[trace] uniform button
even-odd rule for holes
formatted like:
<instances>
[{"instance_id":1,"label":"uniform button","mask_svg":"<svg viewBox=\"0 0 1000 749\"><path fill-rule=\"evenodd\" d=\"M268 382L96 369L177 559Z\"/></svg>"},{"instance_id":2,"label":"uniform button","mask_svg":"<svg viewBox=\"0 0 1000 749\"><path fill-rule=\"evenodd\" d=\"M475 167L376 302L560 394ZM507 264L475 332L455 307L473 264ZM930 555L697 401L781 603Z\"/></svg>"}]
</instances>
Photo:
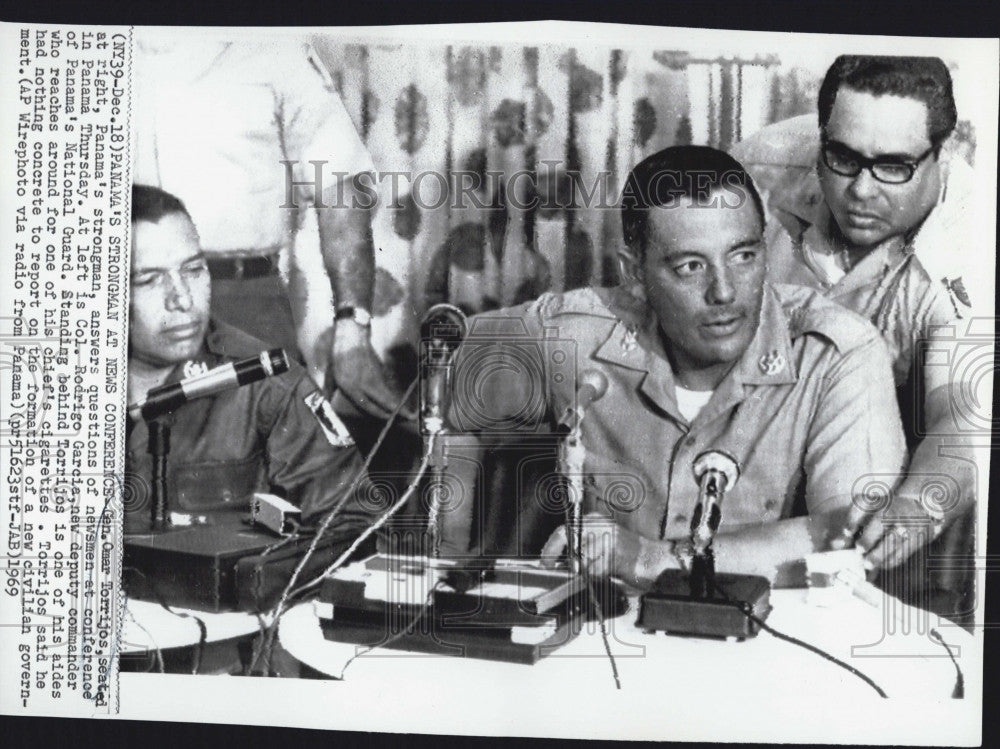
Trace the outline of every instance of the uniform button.
<instances>
[{"instance_id":1,"label":"uniform button","mask_svg":"<svg viewBox=\"0 0 1000 749\"><path fill-rule=\"evenodd\" d=\"M679 515L675 515L675 522L683 524L687 521L687 516L682 514L677 514Z\"/></svg>"},{"instance_id":2,"label":"uniform button","mask_svg":"<svg viewBox=\"0 0 1000 749\"><path fill-rule=\"evenodd\" d=\"M696 440L693 436L689 437L685 440L685 444L688 446L692 446L695 444Z\"/></svg>"},{"instance_id":3,"label":"uniform button","mask_svg":"<svg viewBox=\"0 0 1000 749\"><path fill-rule=\"evenodd\" d=\"M776 506L776 502L773 500L768 499L770 500L765 501L764 506L766 510L772 510Z\"/></svg>"},{"instance_id":4,"label":"uniform button","mask_svg":"<svg viewBox=\"0 0 1000 749\"><path fill-rule=\"evenodd\" d=\"M229 489L224 489L221 494L221 498L223 502L228 503L233 500L233 492Z\"/></svg>"}]
</instances>

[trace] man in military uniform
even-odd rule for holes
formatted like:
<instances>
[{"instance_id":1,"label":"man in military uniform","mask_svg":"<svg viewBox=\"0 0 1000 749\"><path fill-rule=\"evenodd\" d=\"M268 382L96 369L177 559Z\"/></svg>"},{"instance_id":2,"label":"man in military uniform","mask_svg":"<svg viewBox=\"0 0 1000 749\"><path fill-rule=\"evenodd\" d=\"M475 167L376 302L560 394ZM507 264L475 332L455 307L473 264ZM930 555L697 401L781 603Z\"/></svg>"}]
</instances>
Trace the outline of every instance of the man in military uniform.
<instances>
[{"instance_id":1,"label":"man in military uniform","mask_svg":"<svg viewBox=\"0 0 1000 749\"><path fill-rule=\"evenodd\" d=\"M975 303L978 315L992 316L988 286L993 271L970 272L970 261L995 255L992 248L981 248L971 219L977 205L969 165L948 155L947 142L957 123L950 73L940 58L840 56L829 69L819 92L819 131L805 116L771 126L732 149L769 195L768 206L774 218L768 236L769 280L807 285L872 321L888 344L907 437L913 456L886 516L854 517L853 526L872 520L857 541L876 565L892 568L952 523L950 538L941 538L929 553L971 552L976 472L968 441L970 414L955 413L969 402L953 369ZM963 590L971 597L971 574L961 586L952 571L931 584L945 591ZM897 534L909 536L907 543L884 543L885 527L895 525ZM969 599L963 604L943 603L942 614L968 611Z\"/></svg>"},{"instance_id":2,"label":"man in military uniform","mask_svg":"<svg viewBox=\"0 0 1000 749\"><path fill-rule=\"evenodd\" d=\"M245 512L254 491L277 493L300 507L304 524L311 524L338 502L363 466L351 436L301 367L293 363L290 372L185 404L173 414L168 471L171 510L192 515ZM218 365L258 354L269 345L210 317L210 278L196 229L180 200L156 187L135 185L132 198L133 245L132 252L128 402L142 401L149 389L199 373ZM149 485L151 458L147 452L148 429L144 422L132 427L126 448L130 499L126 507L126 528L132 532L148 528L150 522ZM339 534L357 533L369 523L369 515L352 496L345 502L334 529Z\"/></svg>"},{"instance_id":3,"label":"man in military uniform","mask_svg":"<svg viewBox=\"0 0 1000 749\"><path fill-rule=\"evenodd\" d=\"M845 520L853 498L869 493L871 476L897 475L905 455L888 354L876 331L867 321L806 288L773 285L765 281L764 218L759 195L740 164L724 153L704 146L672 147L646 158L631 172L622 197L622 219L627 248L620 256L626 284L613 290L592 288L546 295L529 304L475 318L456 362L451 428L463 432L477 429L480 445L505 432L514 443L549 425L575 403L576 380L584 370L597 370L608 379L607 394L589 406L583 419L586 527L615 525L613 549L607 555L600 544L585 543L582 550L592 568L647 586L662 570L679 565L678 544L688 537L699 490L691 465L706 450L726 451L741 466L741 477L725 499L715 550L718 569L763 574L778 583L804 582L793 575L805 554L824 548ZM443 548L450 553L466 552L475 518L485 515L468 501L442 514ZM457 450L448 467L463 482L471 482L475 463ZM565 545L564 530L558 527L545 544L543 557L555 557ZM516 553L531 553L523 542L533 534L523 518ZM538 499L521 510L537 519L552 509L537 512ZM537 342L535 362L524 358L532 340ZM541 400L537 421L531 409Z\"/></svg>"}]
</instances>

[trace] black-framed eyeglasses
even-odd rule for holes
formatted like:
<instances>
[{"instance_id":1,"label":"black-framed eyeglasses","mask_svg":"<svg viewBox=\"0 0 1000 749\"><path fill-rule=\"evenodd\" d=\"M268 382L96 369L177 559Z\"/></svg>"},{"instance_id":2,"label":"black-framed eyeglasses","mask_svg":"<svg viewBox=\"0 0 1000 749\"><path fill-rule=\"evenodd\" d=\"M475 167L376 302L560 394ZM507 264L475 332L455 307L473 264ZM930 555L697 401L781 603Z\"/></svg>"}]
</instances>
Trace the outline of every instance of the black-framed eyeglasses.
<instances>
[{"instance_id":1,"label":"black-framed eyeglasses","mask_svg":"<svg viewBox=\"0 0 1000 749\"><path fill-rule=\"evenodd\" d=\"M822 158L825 165L836 174L847 177L856 177L863 169L867 169L877 181L889 184L902 184L910 181L921 163L936 149L934 145L911 161L888 157L871 159L860 154L840 142L828 140L824 137L822 143Z\"/></svg>"}]
</instances>

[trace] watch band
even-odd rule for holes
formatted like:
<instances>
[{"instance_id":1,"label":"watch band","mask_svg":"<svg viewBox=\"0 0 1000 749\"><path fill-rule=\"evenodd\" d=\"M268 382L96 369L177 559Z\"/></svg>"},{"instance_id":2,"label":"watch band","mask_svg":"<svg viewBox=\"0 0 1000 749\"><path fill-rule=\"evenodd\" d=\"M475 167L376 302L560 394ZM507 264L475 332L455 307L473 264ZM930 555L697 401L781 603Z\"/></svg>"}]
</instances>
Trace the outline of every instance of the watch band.
<instances>
[{"instance_id":1,"label":"watch band","mask_svg":"<svg viewBox=\"0 0 1000 749\"><path fill-rule=\"evenodd\" d=\"M344 306L337 309L335 313L334 320L337 322L348 319L363 327L370 327L372 317L370 312L362 307L348 306Z\"/></svg>"}]
</instances>

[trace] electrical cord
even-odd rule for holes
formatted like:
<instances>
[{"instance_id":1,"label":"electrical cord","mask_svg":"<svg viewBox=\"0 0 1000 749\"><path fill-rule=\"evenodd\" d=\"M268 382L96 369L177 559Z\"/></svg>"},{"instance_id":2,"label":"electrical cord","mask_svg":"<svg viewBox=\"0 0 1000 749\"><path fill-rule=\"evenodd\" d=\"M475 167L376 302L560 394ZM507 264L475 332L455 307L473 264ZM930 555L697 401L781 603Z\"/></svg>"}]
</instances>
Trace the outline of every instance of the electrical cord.
<instances>
[{"instance_id":1,"label":"electrical cord","mask_svg":"<svg viewBox=\"0 0 1000 749\"><path fill-rule=\"evenodd\" d=\"M341 670L338 680L343 680L347 668L358 658L370 652L376 648L386 648L403 637L411 633L413 629L431 609L434 594L443 584L445 580L438 580L428 593L418 613L405 627L388 639L375 645L367 646L359 650L347 660Z\"/></svg>"},{"instance_id":2,"label":"electrical cord","mask_svg":"<svg viewBox=\"0 0 1000 749\"><path fill-rule=\"evenodd\" d=\"M126 606L126 612L131 620L148 638L153 648L153 653L146 671L147 672L151 671L154 664L158 666L158 673L165 673L165 668L161 650L154 637L145 626L137 620L132 612ZM134 643L124 643L128 645Z\"/></svg>"},{"instance_id":3,"label":"electrical cord","mask_svg":"<svg viewBox=\"0 0 1000 749\"><path fill-rule=\"evenodd\" d=\"M293 572L271 614L271 619L264 641L252 660L248 668L253 671L261 654L265 658L264 669L266 673L274 643L279 623L298 578L314 553L320 541L347 502L354 494L360 484L367 476L368 469L400 412L419 382L419 378L414 378L390 415L382 429L373 447L369 452L348 488L320 524L307 550ZM352 545L351 552L356 549L358 545ZM366 531L367 535L361 534L366 538L372 534Z\"/></svg>"},{"instance_id":4,"label":"electrical cord","mask_svg":"<svg viewBox=\"0 0 1000 749\"><path fill-rule=\"evenodd\" d=\"M409 501L427 470L433 448L434 435L430 435L428 447L415 476L410 485L397 502L382 514L376 522L368 527L341 555L320 574L312 580L293 591L290 596L299 594L316 585L341 566L346 559L350 557L365 540L378 530Z\"/></svg>"},{"instance_id":5,"label":"electrical cord","mask_svg":"<svg viewBox=\"0 0 1000 749\"><path fill-rule=\"evenodd\" d=\"M952 692L952 699L958 699L964 698L964 676L953 653L951 648L944 640L940 634L936 629L931 629L929 633L935 641L944 647L956 670L956 682Z\"/></svg>"},{"instance_id":6,"label":"electrical cord","mask_svg":"<svg viewBox=\"0 0 1000 749\"><path fill-rule=\"evenodd\" d=\"M617 666L616 660L611 649L601 603L598 597L588 565L583 561L581 550L569 541L573 532L569 505L565 505L564 510L565 529L567 536L567 548L572 549L578 563L578 567L585 582L592 605L597 616L603 644L606 653L609 660L616 689L621 690L621 683Z\"/></svg>"},{"instance_id":7,"label":"electrical cord","mask_svg":"<svg viewBox=\"0 0 1000 749\"><path fill-rule=\"evenodd\" d=\"M869 685L883 698L887 698L887 694L872 679L862 672L818 647L792 636L779 631L767 624L764 620L752 613L747 605L739 605L741 612L753 623L776 638L780 639L808 650L845 669ZM739 604L724 589L719 583L715 582L714 587L730 603Z\"/></svg>"},{"instance_id":8,"label":"electrical cord","mask_svg":"<svg viewBox=\"0 0 1000 749\"><path fill-rule=\"evenodd\" d=\"M166 610L177 617L193 619L199 629L199 640L194 654L191 675L197 675L199 670L205 647L207 643L207 626L201 618L192 614L175 611L166 602L161 592L157 587L155 583L136 567L124 567L123 572L129 570L134 572L148 582L150 589L158 603ZM163 664L162 655L157 647L161 669Z\"/></svg>"}]
</instances>

